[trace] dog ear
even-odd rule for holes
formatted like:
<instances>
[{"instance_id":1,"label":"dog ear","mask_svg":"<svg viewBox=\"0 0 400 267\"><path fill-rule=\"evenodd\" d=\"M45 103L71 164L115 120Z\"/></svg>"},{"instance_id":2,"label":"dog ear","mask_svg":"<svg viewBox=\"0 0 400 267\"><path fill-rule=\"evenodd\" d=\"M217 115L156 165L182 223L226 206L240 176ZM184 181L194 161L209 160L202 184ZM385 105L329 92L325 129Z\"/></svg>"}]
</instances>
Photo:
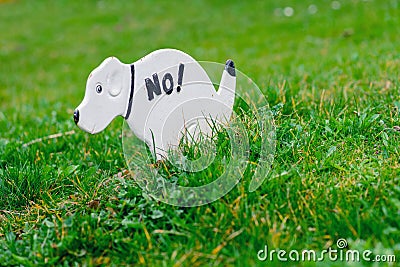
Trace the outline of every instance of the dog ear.
<instances>
[{"instance_id":1,"label":"dog ear","mask_svg":"<svg viewBox=\"0 0 400 267\"><path fill-rule=\"evenodd\" d=\"M122 71L118 70L120 71L114 71L111 73L107 75L107 86L109 94L114 97L118 96L122 90Z\"/></svg>"},{"instance_id":2,"label":"dog ear","mask_svg":"<svg viewBox=\"0 0 400 267\"><path fill-rule=\"evenodd\" d=\"M119 95L121 93L123 84L122 82L123 80L122 64L117 58L113 57L112 57L107 60L106 65L107 72L106 77L106 88L111 96L115 97Z\"/></svg>"}]
</instances>

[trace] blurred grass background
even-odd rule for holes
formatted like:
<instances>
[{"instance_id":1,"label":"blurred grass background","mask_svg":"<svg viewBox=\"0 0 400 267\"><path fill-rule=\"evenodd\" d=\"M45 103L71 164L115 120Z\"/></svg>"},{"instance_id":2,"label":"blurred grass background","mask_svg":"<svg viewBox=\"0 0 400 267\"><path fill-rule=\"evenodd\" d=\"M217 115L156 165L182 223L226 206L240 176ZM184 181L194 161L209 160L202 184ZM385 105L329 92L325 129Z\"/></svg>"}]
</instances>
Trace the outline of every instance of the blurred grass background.
<instances>
[{"instance_id":1,"label":"blurred grass background","mask_svg":"<svg viewBox=\"0 0 400 267\"><path fill-rule=\"evenodd\" d=\"M374 249L374 253L399 253L400 226L399 151L399 127L400 5L398 0L380 1L190 1L174 2L150 1L4 1L0 6L0 264L9 265L63 264L114 265L133 263L149 265L264 265L257 260L256 253L268 243L271 248L322 249L334 245L338 238L347 238L351 249ZM122 154L120 135L122 119L117 119L102 134L91 136L78 130L72 120L73 109L81 102L88 73L105 58L112 55L127 63L133 62L154 50L167 47L180 49L200 60L223 62L230 57L235 61L237 68L253 79L265 94L275 114L278 143L273 171L258 191L249 193L240 185L224 198L208 206L184 209L155 202L144 195L124 172L126 167ZM77 133L40 141L23 148L27 142L57 133L66 133L73 130Z\"/></svg>"}]
</instances>

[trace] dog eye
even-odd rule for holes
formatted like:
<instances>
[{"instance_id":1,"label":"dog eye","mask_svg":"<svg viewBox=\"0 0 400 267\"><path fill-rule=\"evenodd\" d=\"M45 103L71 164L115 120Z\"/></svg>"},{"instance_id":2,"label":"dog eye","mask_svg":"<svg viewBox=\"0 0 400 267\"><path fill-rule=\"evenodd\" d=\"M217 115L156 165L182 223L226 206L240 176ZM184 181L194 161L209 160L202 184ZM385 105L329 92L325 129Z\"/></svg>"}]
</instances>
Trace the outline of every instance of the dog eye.
<instances>
[{"instance_id":1,"label":"dog eye","mask_svg":"<svg viewBox=\"0 0 400 267\"><path fill-rule=\"evenodd\" d=\"M96 91L99 95L102 91L102 87L99 83L97 86L96 84Z\"/></svg>"}]
</instances>

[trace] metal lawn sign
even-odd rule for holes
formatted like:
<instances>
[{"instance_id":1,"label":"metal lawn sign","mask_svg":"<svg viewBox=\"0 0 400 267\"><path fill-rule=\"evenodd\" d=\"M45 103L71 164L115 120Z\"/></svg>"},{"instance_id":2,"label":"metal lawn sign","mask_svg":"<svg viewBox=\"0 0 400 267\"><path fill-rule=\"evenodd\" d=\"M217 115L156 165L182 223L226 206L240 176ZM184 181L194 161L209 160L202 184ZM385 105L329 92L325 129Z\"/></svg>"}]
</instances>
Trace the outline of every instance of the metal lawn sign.
<instances>
[{"instance_id":1,"label":"metal lawn sign","mask_svg":"<svg viewBox=\"0 0 400 267\"><path fill-rule=\"evenodd\" d=\"M235 97L235 88L236 82L234 62L229 59L221 72L222 76L218 92L216 91L206 72L199 63L186 53L172 49L161 49L153 52L132 64L124 64L114 57L107 58L95 69L91 73L87 81L84 99L74 112L74 121L82 130L94 134L103 131L116 116L123 116L136 136L147 144L157 159L167 158L169 149L177 147L183 134L188 131L192 134L196 132L210 133L211 129L210 125L205 118L222 122L229 121ZM173 118L166 121L166 115L172 111L176 114ZM197 98L198 104L185 105L184 103ZM210 104L219 101L220 105Z\"/></svg>"}]
</instances>

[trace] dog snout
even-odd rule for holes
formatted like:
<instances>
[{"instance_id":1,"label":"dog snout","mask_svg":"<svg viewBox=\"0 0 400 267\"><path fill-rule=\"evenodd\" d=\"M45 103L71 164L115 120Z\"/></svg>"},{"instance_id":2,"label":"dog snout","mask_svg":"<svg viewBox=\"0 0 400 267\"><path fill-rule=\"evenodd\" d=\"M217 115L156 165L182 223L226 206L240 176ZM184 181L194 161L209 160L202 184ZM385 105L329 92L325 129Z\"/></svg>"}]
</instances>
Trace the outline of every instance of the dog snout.
<instances>
[{"instance_id":1,"label":"dog snout","mask_svg":"<svg viewBox=\"0 0 400 267\"><path fill-rule=\"evenodd\" d=\"M79 111L77 108L74 112L73 116L75 124L77 124L79 121Z\"/></svg>"}]
</instances>

